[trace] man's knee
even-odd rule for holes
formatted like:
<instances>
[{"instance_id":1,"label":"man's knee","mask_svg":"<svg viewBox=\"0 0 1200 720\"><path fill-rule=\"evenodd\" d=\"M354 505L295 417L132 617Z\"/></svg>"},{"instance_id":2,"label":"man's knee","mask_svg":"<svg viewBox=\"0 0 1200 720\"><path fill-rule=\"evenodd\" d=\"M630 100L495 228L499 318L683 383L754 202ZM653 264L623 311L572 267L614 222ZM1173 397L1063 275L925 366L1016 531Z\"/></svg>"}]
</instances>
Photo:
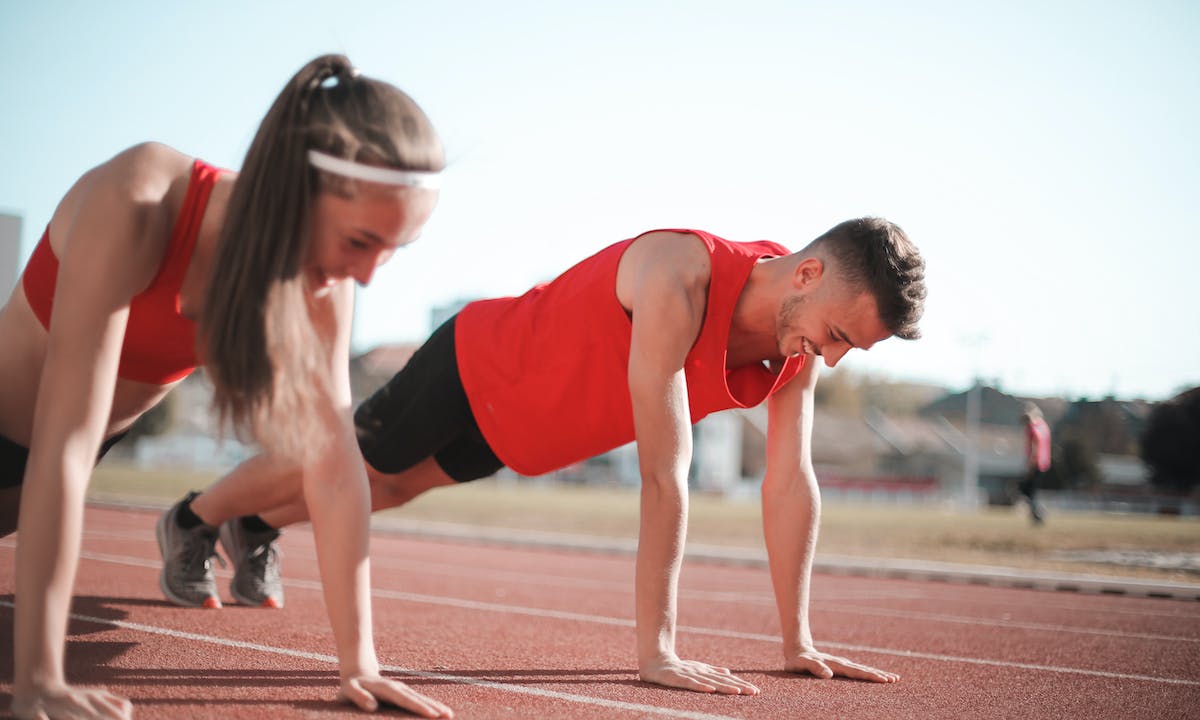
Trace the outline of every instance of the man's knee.
<instances>
[{"instance_id":1,"label":"man's knee","mask_svg":"<svg viewBox=\"0 0 1200 720\"><path fill-rule=\"evenodd\" d=\"M431 456L411 468L395 473L388 473L378 470L369 463L365 464L370 485L374 508L394 507L406 503L431 488L455 483L442 469Z\"/></svg>"}]
</instances>

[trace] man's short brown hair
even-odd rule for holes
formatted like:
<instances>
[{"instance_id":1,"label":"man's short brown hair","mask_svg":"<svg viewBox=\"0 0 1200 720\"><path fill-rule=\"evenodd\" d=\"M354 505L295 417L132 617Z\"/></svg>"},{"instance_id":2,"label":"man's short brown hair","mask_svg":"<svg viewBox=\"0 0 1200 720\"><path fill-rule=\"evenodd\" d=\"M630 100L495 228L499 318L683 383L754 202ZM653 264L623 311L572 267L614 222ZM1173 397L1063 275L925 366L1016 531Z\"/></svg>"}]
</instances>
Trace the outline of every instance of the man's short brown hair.
<instances>
[{"instance_id":1,"label":"man's short brown hair","mask_svg":"<svg viewBox=\"0 0 1200 720\"><path fill-rule=\"evenodd\" d=\"M900 227L882 218L864 217L840 223L813 241L804 251L825 254L833 262L837 275L857 290L870 292L876 300L880 320L893 336L912 341L920 337L919 321L923 313L926 290L924 279L925 263L918 250Z\"/></svg>"}]
</instances>

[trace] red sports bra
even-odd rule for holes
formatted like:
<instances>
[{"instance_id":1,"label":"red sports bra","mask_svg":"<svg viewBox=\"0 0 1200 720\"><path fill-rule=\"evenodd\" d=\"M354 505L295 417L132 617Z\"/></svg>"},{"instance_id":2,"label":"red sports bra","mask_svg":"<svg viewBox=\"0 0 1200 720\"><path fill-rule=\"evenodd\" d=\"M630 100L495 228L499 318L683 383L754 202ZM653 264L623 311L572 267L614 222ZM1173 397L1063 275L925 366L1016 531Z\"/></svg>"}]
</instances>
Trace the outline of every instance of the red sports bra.
<instances>
[{"instance_id":1,"label":"red sports bra","mask_svg":"<svg viewBox=\"0 0 1200 720\"><path fill-rule=\"evenodd\" d=\"M118 377L144 383L166 385L185 378L196 366L196 323L180 314L180 288L190 263L207 202L222 170L197 159L194 164L186 194L170 238L170 242L158 272L149 286L132 298L118 370ZM22 283L28 302L42 325L49 330L59 263L51 248L48 226L24 270Z\"/></svg>"}]
</instances>

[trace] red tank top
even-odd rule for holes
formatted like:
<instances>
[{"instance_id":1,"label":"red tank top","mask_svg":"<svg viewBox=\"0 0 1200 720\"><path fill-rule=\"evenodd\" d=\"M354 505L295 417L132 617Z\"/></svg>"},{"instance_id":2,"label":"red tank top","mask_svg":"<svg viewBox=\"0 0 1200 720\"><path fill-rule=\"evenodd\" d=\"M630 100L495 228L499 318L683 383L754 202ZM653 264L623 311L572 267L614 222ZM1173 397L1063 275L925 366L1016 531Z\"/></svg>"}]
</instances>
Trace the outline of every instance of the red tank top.
<instances>
[{"instance_id":1,"label":"red tank top","mask_svg":"<svg viewBox=\"0 0 1200 720\"><path fill-rule=\"evenodd\" d=\"M188 187L165 254L157 274L146 289L132 298L118 370L118 377L145 383L166 385L186 377L197 364L195 348L196 334L195 323L181 314L179 292L194 250L195 243L210 194L222 171L197 159L193 167ZM25 268L22 283L29 304L44 328L49 328L59 265L51 247L47 228Z\"/></svg>"},{"instance_id":2,"label":"red tank top","mask_svg":"<svg viewBox=\"0 0 1200 720\"><path fill-rule=\"evenodd\" d=\"M635 238L611 246L576 265L551 282L539 285L519 297L477 301L466 306L456 319L456 356L464 389L483 435L500 460L521 474L538 475L594 456L636 439L627 377L632 322L615 295L618 261ZM684 362L692 423L715 411L757 405L795 376L803 365L803 356L788 358L777 376L761 363L726 369L726 351L734 308L751 271L758 259L790 254L785 247L769 241L736 243L696 230L678 230L700 237L711 255L711 277L706 312L700 334Z\"/></svg>"}]
</instances>

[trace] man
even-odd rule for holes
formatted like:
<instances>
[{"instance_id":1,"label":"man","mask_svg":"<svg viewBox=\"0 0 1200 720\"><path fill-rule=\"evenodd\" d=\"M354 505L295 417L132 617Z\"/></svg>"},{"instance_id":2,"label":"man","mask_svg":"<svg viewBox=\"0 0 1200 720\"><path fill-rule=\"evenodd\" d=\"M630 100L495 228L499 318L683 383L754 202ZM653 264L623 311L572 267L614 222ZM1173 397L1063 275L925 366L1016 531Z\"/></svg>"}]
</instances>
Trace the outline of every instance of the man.
<instances>
[{"instance_id":1,"label":"man","mask_svg":"<svg viewBox=\"0 0 1200 720\"><path fill-rule=\"evenodd\" d=\"M1018 490L1026 499L1029 505L1031 522L1036 526L1044 525L1044 513L1036 497L1039 482L1051 465L1051 439L1050 430L1038 406L1030 401L1024 404L1023 418L1025 430L1025 448L1026 472L1018 486Z\"/></svg>"},{"instance_id":2,"label":"man","mask_svg":"<svg viewBox=\"0 0 1200 720\"><path fill-rule=\"evenodd\" d=\"M692 455L690 424L717 410L768 403L767 469L762 492L766 545L783 630L785 669L828 678L836 675L881 682L893 682L898 676L817 651L808 624L809 583L819 517L819 499L810 450L818 355L832 368L851 348L867 349L892 335L915 340L925 295L923 258L900 229L883 219L865 218L839 224L796 254L773 242L734 243L701 231L659 230L613 245L520 297L477 301L435 332L401 372L358 409L355 419L371 482L373 509L397 506L430 488L489 476L505 465L525 475L539 475L636 440L642 477L640 537L636 573L637 653L643 681L707 692L757 694L757 688L722 668L680 658L674 653L677 583L686 530L688 470ZM263 566L275 567L271 545L279 527L304 519L305 506L299 494L301 470L272 459L256 457L201 495L188 496L161 521L200 529L165 555L164 586L175 582L177 596L190 590L198 603L216 593L207 558L215 554L211 538L201 553L190 548L221 529L221 539L237 568L234 583L252 603L282 604L281 587L263 579Z\"/></svg>"}]
</instances>

